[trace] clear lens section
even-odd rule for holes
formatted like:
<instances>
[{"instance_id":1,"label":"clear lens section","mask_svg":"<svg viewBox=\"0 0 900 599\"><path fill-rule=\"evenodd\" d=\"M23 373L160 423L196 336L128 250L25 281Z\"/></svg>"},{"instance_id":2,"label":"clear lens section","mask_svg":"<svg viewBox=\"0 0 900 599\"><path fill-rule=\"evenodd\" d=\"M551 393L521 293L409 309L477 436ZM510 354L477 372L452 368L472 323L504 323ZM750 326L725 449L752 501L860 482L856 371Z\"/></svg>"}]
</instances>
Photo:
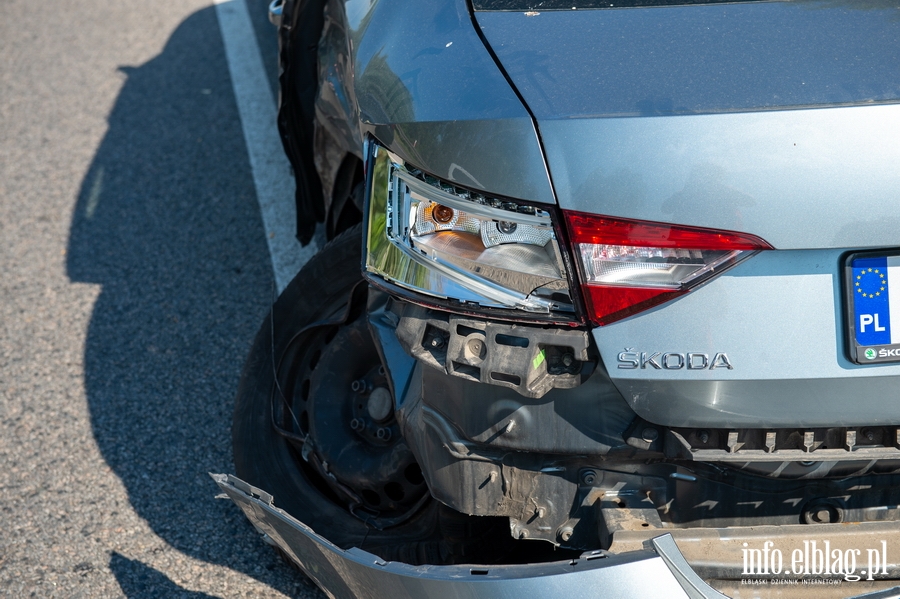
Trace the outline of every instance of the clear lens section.
<instances>
[{"instance_id":1,"label":"clear lens section","mask_svg":"<svg viewBox=\"0 0 900 599\"><path fill-rule=\"evenodd\" d=\"M581 258L587 283L678 289L711 273L719 267L733 263L743 251L739 250L713 250L685 249L582 243L577 245Z\"/></svg>"},{"instance_id":2,"label":"clear lens section","mask_svg":"<svg viewBox=\"0 0 900 599\"><path fill-rule=\"evenodd\" d=\"M550 241L554 239L553 231L548 227L518 224L513 217L502 214L502 218L512 218L513 220L494 221L476 217L463 210L458 210L415 196L413 203L414 212L410 219L414 236L421 238L438 232L449 231L463 232L478 235L484 247L488 248L503 244L522 243L544 247Z\"/></svg>"},{"instance_id":3,"label":"clear lens section","mask_svg":"<svg viewBox=\"0 0 900 599\"><path fill-rule=\"evenodd\" d=\"M461 189L403 166L402 161L382 148L376 148L370 201L366 269L400 286L435 297L453 299L490 307L515 308L535 312L574 312L567 278L549 213L533 207L487 197Z\"/></svg>"}]
</instances>

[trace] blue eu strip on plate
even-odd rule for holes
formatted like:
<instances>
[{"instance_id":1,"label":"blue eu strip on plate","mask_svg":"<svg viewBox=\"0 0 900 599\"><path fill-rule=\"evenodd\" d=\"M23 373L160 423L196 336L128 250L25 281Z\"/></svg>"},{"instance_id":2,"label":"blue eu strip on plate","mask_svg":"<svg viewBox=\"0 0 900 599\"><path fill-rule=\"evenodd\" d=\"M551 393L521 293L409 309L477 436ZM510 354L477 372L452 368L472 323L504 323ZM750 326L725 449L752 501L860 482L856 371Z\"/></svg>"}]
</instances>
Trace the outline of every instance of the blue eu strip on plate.
<instances>
[{"instance_id":1,"label":"blue eu strip on plate","mask_svg":"<svg viewBox=\"0 0 900 599\"><path fill-rule=\"evenodd\" d=\"M848 311L852 321L849 326L855 351L851 352L857 363L900 361L900 256L865 256L850 256L847 284L847 295L852 309Z\"/></svg>"}]
</instances>

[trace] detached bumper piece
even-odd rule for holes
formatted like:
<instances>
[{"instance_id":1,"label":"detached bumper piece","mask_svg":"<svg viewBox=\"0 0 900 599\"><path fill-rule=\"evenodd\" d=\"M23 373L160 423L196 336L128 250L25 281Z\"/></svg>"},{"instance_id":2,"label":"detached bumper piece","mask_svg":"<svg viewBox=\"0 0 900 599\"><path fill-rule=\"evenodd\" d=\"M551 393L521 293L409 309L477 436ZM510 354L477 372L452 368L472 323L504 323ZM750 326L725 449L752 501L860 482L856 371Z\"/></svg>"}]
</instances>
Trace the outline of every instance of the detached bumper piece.
<instances>
[{"instance_id":1,"label":"detached bumper piece","mask_svg":"<svg viewBox=\"0 0 900 599\"><path fill-rule=\"evenodd\" d=\"M605 599L729 599L725 595L708 585L688 563L672 536L667 534L646 540L645 534L623 535L614 545L622 553L588 552L576 559L537 564L493 566L462 565L450 566L413 566L396 562L387 562L359 548L340 549L308 526L275 506L271 495L230 475L210 474L226 496L238 505L267 542L280 549L332 598L340 599L519 599L523 597ZM676 531L680 543L686 544L703 570L715 570L720 546L725 547L725 561L745 544L780 537L785 547L802 535L796 528L810 529L813 539L822 540L816 527L794 527L786 534L779 535L779 526L736 529L710 529L698 535L697 531ZM878 588L862 582L827 588L811 585L798 595L783 594L780 586L770 588L774 593L759 596L839 597L849 599L900 599L900 587ZM881 523L866 523L857 530L843 530L840 536L859 541L895 531ZM745 596L741 591L758 591L762 588L744 589L737 580L733 586L735 597ZM883 580L882 585L891 585L893 581Z\"/></svg>"},{"instance_id":2,"label":"detached bumper piece","mask_svg":"<svg viewBox=\"0 0 900 599\"><path fill-rule=\"evenodd\" d=\"M229 475L211 474L213 479L227 496L237 504L266 541L278 547L314 581L336 599L520 599L525 596L547 598L569 598L573 597L665 599L720 599L726 597L705 584L687 565L669 535L654 539L655 550L644 550L608 557L602 552L584 554L580 559L530 565L480 566L412 566L395 562L387 562L359 548L342 550L304 524L274 505L272 496Z\"/></svg>"}]
</instances>

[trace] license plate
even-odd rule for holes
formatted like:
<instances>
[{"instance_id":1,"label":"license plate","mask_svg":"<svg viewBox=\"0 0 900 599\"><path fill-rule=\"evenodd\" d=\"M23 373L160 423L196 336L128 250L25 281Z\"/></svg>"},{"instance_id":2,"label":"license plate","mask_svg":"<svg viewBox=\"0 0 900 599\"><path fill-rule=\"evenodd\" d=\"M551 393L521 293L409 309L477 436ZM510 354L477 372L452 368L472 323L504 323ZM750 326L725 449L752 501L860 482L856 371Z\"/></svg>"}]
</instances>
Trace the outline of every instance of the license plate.
<instances>
[{"instance_id":1,"label":"license plate","mask_svg":"<svg viewBox=\"0 0 900 599\"><path fill-rule=\"evenodd\" d=\"M900 252L853 254L847 257L845 264L845 290L848 308L847 312L851 359L858 364L900 362Z\"/></svg>"}]
</instances>

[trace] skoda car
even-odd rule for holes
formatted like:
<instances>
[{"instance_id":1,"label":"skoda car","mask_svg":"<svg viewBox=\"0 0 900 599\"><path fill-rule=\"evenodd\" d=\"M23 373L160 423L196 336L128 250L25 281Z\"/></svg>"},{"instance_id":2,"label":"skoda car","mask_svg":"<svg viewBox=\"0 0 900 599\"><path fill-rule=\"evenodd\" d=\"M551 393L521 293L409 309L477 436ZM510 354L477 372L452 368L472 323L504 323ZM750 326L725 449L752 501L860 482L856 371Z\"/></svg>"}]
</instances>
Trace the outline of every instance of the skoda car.
<instances>
[{"instance_id":1,"label":"skoda car","mask_svg":"<svg viewBox=\"0 0 900 599\"><path fill-rule=\"evenodd\" d=\"M659 597L888 597L900 574L900 6L896 0L703 1L666 0L277 0L270 9L280 43L280 133L296 179L297 236L307 244L318 226L329 241L281 294L255 340L237 394L233 431L235 473L215 478L265 536L333 597L358 598Z\"/></svg>"}]
</instances>

